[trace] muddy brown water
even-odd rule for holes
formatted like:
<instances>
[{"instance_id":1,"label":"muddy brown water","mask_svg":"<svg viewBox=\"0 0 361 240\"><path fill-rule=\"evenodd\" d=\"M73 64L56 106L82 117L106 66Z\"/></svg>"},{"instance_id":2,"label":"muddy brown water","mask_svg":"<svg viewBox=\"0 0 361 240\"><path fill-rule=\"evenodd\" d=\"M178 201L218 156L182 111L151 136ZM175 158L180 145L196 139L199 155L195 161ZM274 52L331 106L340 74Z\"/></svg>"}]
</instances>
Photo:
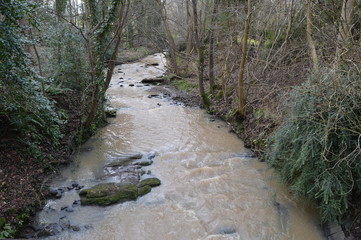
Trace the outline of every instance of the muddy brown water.
<instances>
[{"instance_id":1,"label":"muddy brown water","mask_svg":"<svg viewBox=\"0 0 361 240\"><path fill-rule=\"evenodd\" d=\"M155 154L154 163L144 169L162 180L162 185L136 201L113 205L108 207L86 206L75 207L61 216L65 206L71 206L74 201L80 198L75 190L65 192L61 199L49 200L45 208L38 216L38 222L41 226L61 219L78 228L67 229L48 239L82 239L167 240L220 239L315 240L324 239L318 226L319 219L315 210L306 204L294 201L283 186L278 183L276 174L263 163L254 158L247 157L247 151L244 147L242 141L229 131L227 124L212 117L200 109L185 107L164 98L149 98L151 86L145 86L139 83L144 78L161 76L164 70L163 54L155 54L139 62L119 66L115 71L111 85L107 93L112 107L117 109L117 117L109 119L110 124L103 128L85 144L84 148L93 150L80 154L76 159L74 165L64 170L59 178L52 183L53 187L67 186L74 181L86 187L92 186L100 182L118 181L117 177L102 179L104 166L117 156L128 153ZM159 66L150 66L156 62Z\"/></svg>"}]
</instances>

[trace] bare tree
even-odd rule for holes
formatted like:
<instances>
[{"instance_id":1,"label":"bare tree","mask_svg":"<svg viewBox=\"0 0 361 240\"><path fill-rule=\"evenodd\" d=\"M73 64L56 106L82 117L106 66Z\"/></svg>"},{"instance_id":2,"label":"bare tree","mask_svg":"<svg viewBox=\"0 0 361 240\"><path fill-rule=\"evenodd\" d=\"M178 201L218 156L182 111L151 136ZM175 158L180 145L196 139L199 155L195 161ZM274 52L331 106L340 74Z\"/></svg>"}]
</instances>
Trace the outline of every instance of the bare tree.
<instances>
[{"instance_id":1,"label":"bare tree","mask_svg":"<svg viewBox=\"0 0 361 240\"><path fill-rule=\"evenodd\" d=\"M166 1L156 0L158 4L160 9L159 9L161 16L163 24L167 39L168 47L169 45L170 60L173 71L178 75L180 74L177 62L177 47L169 26L168 22L168 18L165 5L166 3Z\"/></svg>"},{"instance_id":2,"label":"bare tree","mask_svg":"<svg viewBox=\"0 0 361 240\"><path fill-rule=\"evenodd\" d=\"M318 58L315 45L312 34L313 33L312 16L312 0L307 0L307 8L306 12L307 18L306 30L308 45L310 50L310 54L312 62L313 70L314 72L318 71Z\"/></svg>"},{"instance_id":3,"label":"bare tree","mask_svg":"<svg viewBox=\"0 0 361 240\"><path fill-rule=\"evenodd\" d=\"M193 16L193 26L194 30L195 44L197 49L198 55L198 63L197 61L198 69L198 77L199 93L201 97L202 103L203 105L207 107L208 103L208 98L205 92L204 83L204 66L205 56L204 52L205 48L202 40L200 36L197 8L197 0L192 0Z\"/></svg>"},{"instance_id":4,"label":"bare tree","mask_svg":"<svg viewBox=\"0 0 361 240\"><path fill-rule=\"evenodd\" d=\"M246 110L245 107L246 103L245 101L244 80L244 76L246 59L247 53L248 41L248 37L250 28L252 11L252 7L251 0L248 0L247 5L247 18L244 25L244 29L242 39L242 51L240 67L238 81L238 95L239 99L238 110L239 113L242 118L245 118L246 114Z\"/></svg>"},{"instance_id":5,"label":"bare tree","mask_svg":"<svg viewBox=\"0 0 361 240\"><path fill-rule=\"evenodd\" d=\"M213 8L213 12L212 12L210 28L209 35L209 77L210 89L213 94L215 86L214 67L214 30L215 32L214 26L216 19L219 2L221 0L215 0Z\"/></svg>"},{"instance_id":6,"label":"bare tree","mask_svg":"<svg viewBox=\"0 0 361 240\"><path fill-rule=\"evenodd\" d=\"M337 38L337 43L335 55L334 67L336 68L342 58L342 55L346 54L348 52L352 37L352 31L351 33L352 25L352 20L356 2L355 0L343 0L339 26L339 30Z\"/></svg>"}]
</instances>

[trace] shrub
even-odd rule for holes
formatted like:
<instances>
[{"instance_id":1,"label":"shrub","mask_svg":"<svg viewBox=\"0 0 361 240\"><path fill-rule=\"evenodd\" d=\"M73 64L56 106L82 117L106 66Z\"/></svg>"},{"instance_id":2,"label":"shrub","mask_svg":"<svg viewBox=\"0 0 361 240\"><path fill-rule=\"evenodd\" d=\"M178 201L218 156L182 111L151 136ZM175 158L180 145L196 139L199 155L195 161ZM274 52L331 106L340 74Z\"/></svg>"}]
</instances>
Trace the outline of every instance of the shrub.
<instances>
[{"instance_id":1,"label":"shrub","mask_svg":"<svg viewBox=\"0 0 361 240\"><path fill-rule=\"evenodd\" d=\"M268 163L272 165L286 182L290 184L291 190L296 197L306 197L316 201L320 205L322 221L332 221L339 220L350 210L352 199L356 194L360 194L361 180L361 152L360 148L361 134L361 88L360 79L357 74L336 73L332 70L328 70L313 77L295 90L290 98L289 114L271 138L273 143L266 156Z\"/></svg>"}]
</instances>

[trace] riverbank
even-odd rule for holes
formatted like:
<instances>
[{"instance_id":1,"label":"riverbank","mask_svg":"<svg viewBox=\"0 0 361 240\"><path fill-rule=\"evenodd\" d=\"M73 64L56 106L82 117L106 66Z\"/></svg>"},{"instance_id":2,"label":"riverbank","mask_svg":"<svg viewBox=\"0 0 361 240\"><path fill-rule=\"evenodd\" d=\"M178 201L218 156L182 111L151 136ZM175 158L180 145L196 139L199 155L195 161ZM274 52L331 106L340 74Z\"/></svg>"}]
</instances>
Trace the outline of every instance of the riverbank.
<instances>
[{"instance_id":1,"label":"riverbank","mask_svg":"<svg viewBox=\"0 0 361 240\"><path fill-rule=\"evenodd\" d=\"M0 144L1 148L0 153L0 182L1 186L0 197L0 217L2 218L0 229L7 225L7 230L3 230L3 233L9 233L9 237L14 237L31 219L37 210L42 207L46 199L48 190L47 182L57 173L59 168L68 164L71 162L70 157L76 149L78 144L77 135L80 125L80 113L79 108L80 104L80 100L77 94L68 91L54 97L57 109L62 111L68 116L67 123L63 130L64 136L59 147L55 147L51 145L44 139L38 147L31 148L23 143L18 138L16 132L5 132L0 140Z\"/></svg>"},{"instance_id":2,"label":"riverbank","mask_svg":"<svg viewBox=\"0 0 361 240\"><path fill-rule=\"evenodd\" d=\"M220 87L216 88L212 94L209 94L211 104L208 111L212 114L227 122L231 128L244 142L246 147L251 149L261 161L265 161L264 153L269 146L270 137L285 117L284 113L287 112L287 97L297 85L294 81L284 81L281 87L270 81L262 84L261 86L257 85L251 85L248 89L247 99L249 99L246 106L247 114L245 119L239 119L236 113L237 105L230 104L235 101L228 101L223 97L223 93ZM341 224L333 223L327 223L323 224L324 235L329 239L361 239L361 219L360 208L355 207L352 215L341 221ZM180 80L174 80L171 84L177 87L182 97L180 100L184 102L192 101L198 94L197 83L197 79L193 78L186 78L181 80L182 84L176 82ZM205 87L209 89L209 83L206 81ZM195 86L191 88L184 88L184 86ZM357 203L357 199L352 202Z\"/></svg>"},{"instance_id":3,"label":"riverbank","mask_svg":"<svg viewBox=\"0 0 361 240\"><path fill-rule=\"evenodd\" d=\"M83 151L77 147L81 144L80 136L81 112L80 113L81 102L80 95L74 90L69 89L56 94L51 97L55 104L57 111L66 122L62 129L63 136L58 147L50 145L46 138L41 140L39 146L32 147L22 142L25 139L18 139L18 133L13 131L9 131L7 125L1 126L0 151L0 234L9 237L14 237L24 229L32 219L37 211L42 208L49 194L49 182L60 172L58 171L72 162L71 156L78 151ZM118 58L119 62L133 62L142 58L156 51L145 48L140 48L135 50L124 50L121 57Z\"/></svg>"}]
</instances>

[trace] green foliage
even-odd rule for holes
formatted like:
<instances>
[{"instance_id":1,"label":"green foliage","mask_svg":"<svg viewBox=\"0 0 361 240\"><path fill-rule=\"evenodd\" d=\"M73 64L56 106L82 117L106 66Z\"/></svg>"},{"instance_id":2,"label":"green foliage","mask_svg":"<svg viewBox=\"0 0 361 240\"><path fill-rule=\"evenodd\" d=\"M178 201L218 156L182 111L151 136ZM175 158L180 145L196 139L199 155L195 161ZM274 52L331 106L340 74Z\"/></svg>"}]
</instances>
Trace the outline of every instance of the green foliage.
<instances>
[{"instance_id":1,"label":"green foliage","mask_svg":"<svg viewBox=\"0 0 361 240\"><path fill-rule=\"evenodd\" d=\"M15 230L12 228L10 224L5 224L5 226L1 230L0 235L0 239L2 239L13 238L15 234Z\"/></svg>"},{"instance_id":2,"label":"green foliage","mask_svg":"<svg viewBox=\"0 0 361 240\"><path fill-rule=\"evenodd\" d=\"M291 189L296 197L306 197L319 202L323 221L330 221L339 220L350 211L350 202L355 193L360 193L361 185L361 152L360 148L361 126L361 88L359 75L353 74L336 73L331 70L315 76L294 91L290 101L290 111L287 118L272 137L273 143L267 155L267 161L278 170L283 178L291 185Z\"/></svg>"},{"instance_id":3,"label":"green foliage","mask_svg":"<svg viewBox=\"0 0 361 240\"><path fill-rule=\"evenodd\" d=\"M14 130L20 133L20 138L27 142L39 142L45 137L51 140L54 144L58 144L59 140L62 136L59 127L62 122L58 118L56 113L54 112L53 103L46 98L41 92L40 81L38 77L30 66L30 62L26 54L23 49L24 44L29 42L19 34L23 28L17 23L22 19L28 16L29 22L33 22L28 15L34 8L30 1L25 1L16 0L12 1L1 1L0 6L1 19L0 26L0 122L3 126L9 125Z\"/></svg>"}]
</instances>

